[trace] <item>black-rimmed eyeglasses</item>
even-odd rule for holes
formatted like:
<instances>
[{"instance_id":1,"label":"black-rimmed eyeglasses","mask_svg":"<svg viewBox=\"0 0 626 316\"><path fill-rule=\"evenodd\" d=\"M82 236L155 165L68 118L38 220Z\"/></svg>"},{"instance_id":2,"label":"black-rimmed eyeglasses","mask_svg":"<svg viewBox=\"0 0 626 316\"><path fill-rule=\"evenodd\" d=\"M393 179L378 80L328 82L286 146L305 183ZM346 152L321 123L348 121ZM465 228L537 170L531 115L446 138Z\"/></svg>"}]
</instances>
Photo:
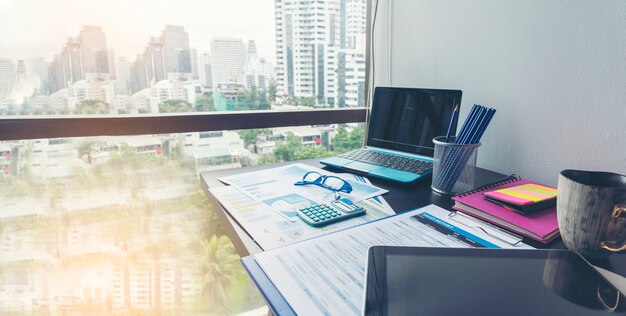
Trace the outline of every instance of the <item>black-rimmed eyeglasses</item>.
<instances>
[{"instance_id":1,"label":"black-rimmed eyeglasses","mask_svg":"<svg viewBox=\"0 0 626 316\"><path fill-rule=\"evenodd\" d=\"M326 176L314 171L306 172L301 181L294 182L294 185L316 185L325 188L334 192L335 194L335 199L339 198L338 192L342 192L349 193L352 191L352 186L346 181L338 177L334 176Z\"/></svg>"}]
</instances>

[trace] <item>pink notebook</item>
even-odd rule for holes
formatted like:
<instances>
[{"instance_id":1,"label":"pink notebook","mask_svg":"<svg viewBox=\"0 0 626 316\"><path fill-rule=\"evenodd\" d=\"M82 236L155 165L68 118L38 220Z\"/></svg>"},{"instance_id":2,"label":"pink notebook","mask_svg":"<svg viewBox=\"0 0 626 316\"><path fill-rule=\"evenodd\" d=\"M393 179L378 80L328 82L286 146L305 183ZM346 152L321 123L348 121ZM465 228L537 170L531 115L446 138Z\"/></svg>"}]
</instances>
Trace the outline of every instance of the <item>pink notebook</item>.
<instances>
[{"instance_id":1,"label":"pink notebook","mask_svg":"<svg viewBox=\"0 0 626 316\"><path fill-rule=\"evenodd\" d=\"M556 210L555 206L536 212L524 215L515 212L485 199L483 193L488 191L516 186L531 183L536 184L538 183L512 175L496 183L452 197L455 202L454 209L499 226L515 233L538 241L542 243L548 243L559 236L558 224Z\"/></svg>"}]
</instances>

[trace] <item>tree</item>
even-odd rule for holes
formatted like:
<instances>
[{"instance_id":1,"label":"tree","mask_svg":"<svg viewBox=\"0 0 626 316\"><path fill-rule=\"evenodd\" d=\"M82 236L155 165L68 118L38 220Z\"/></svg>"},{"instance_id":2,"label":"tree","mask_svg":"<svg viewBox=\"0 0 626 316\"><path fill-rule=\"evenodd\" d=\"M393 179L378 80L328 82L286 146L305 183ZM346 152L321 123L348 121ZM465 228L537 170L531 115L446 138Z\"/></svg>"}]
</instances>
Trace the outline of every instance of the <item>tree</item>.
<instances>
[{"instance_id":1,"label":"tree","mask_svg":"<svg viewBox=\"0 0 626 316\"><path fill-rule=\"evenodd\" d=\"M203 240L203 252L202 256L204 263L201 269L203 282L202 293L203 298L208 302L207 306L213 306L226 312L228 307L228 297L227 293L230 286L234 283L237 276L240 271L239 264L239 259L230 240L224 235L219 236L214 235L210 240Z\"/></svg>"},{"instance_id":2,"label":"tree","mask_svg":"<svg viewBox=\"0 0 626 316\"><path fill-rule=\"evenodd\" d=\"M275 102L276 100L277 91L277 87L275 83L270 83L268 89L269 101L271 102Z\"/></svg>"},{"instance_id":3,"label":"tree","mask_svg":"<svg viewBox=\"0 0 626 316\"><path fill-rule=\"evenodd\" d=\"M289 161L296 160L296 152L300 151L304 146L299 138L292 133L290 131L287 136L285 141L278 141L274 150L274 156L280 161Z\"/></svg>"},{"instance_id":4,"label":"tree","mask_svg":"<svg viewBox=\"0 0 626 316\"><path fill-rule=\"evenodd\" d=\"M187 101L175 99L176 100L167 100L159 104L159 113L166 113L187 112L193 112L194 110L193 106L188 102Z\"/></svg>"},{"instance_id":5,"label":"tree","mask_svg":"<svg viewBox=\"0 0 626 316\"><path fill-rule=\"evenodd\" d=\"M364 131L363 128L358 128L354 129L351 133L348 133L345 127L340 127L337 131L337 133L333 141L333 148L336 153L341 153L345 152L361 147L363 144Z\"/></svg>"},{"instance_id":6,"label":"tree","mask_svg":"<svg viewBox=\"0 0 626 316\"><path fill-rule=\"evenodd\" d=\"M235 104L235 110L262 110L270 108L265 91L266 90L259 90L254 86L249 90L243 90L239 91L237 98L240 102Z\"/></svg>"},{"instance_id":7,"label":"tree","mask_svg":"<svg viewBox=\"0 0 626 316\"><path fill-rule=\"evenodd\" d=\"M194 107L197 112L205 112L216 111L216 109L214 105L214 101L212 93L206 92L202 95L197 97L196 100Z\"/></svg>"},{"instance_id":8,"label":"tree","mask_svg":"<svg viewBox=\"0 0 626 316\"><path fill-rule=\"evenodd\" d=\"M74 113L77 114L108 114L111 108L111 105L101 100L97 99L90 99L84 100L79 102L76 106Z\"/></svg>"},{"instance_id":9,"label":"tree","mask_svg":"<svg viewBox=\"0 0 626 316\"><path fill-rule=\"evenodd\" d=\"M360 127L353 130L350 134L348 146L348 150L351 150L359 148L363 146L364 142L364 128Z\"/></svg>"},{"instance_id":10,"label":"tree","mask_svg":"<svg viewBox=\"0 0 626 316\"><path fill-rule=\"evenodd\" d=\"M244 143L245 148L246 147L252 144L256 143L257 135L264 134L269 134L271 130L267 129L248 129L246 130L239 130L238 132L239 136L243 139Z\"/></svg>"},{"instance_id":11,"label":"tree","mask_svg":"<svg viewBox=\"0 0 626 316\"><path fill-rule=\"evenodd\" d=\"M86 155L87 157L87 162L91 163L91 154L101 145L103 145L99 142L93 141L83 141L82 143L77 146L78 155L79 159Z\"/></svg>"},{"instance_id":12,"label":"tree","mask_svg":"<svg viewBox=\"0 0 626 316\"><path fill-rule=\"evenodd\" d=\"M325 147L321 146L304 146L304 148L295 154L296 160L309 159L325 157L332 155L332 152L328 151Z\"/></svg>"},{"instance_id":13,"label":"tree","mask_svg":"<svg viewBox=\"0 0 626 316\"><path fill-rule=\"evenodd\" d=\"M274 163L279 162L273 154L267 154L269 155L264 155L260 157L257 161L257 164L260 165Z\"/></svg>"},{"instance_id":14,"label":"tree","mask_svg":"<svg viewBox=\"0 0 626 316\"><path fill-rule=\"evenodd\" d=\"M313 107L315 104L315 97L302 97L298 100L297 104L309 107Z\"/></svg>"}]
</instances>

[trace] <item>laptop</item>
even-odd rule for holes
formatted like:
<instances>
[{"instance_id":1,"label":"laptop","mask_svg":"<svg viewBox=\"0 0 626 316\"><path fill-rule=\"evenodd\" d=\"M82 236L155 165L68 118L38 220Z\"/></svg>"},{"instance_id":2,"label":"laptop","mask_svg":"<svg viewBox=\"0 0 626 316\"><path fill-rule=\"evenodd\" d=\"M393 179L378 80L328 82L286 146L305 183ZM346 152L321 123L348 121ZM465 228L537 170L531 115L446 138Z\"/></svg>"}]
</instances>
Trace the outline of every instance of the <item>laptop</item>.
<instances>
[{"instance_id":1,"label":"laptop","mask_svg":"<svg viewBox=\"0 0 626 316\"><path fill-rule=\"evenodd\" d=\"M446 135L455 106L461 103L462 91L456 90L386 87L375 87L367 131L367 138L365 147L349 152L320 160L322 164L354 173L405 183L413 182L432 174L434 150L433 138L439 136ZM456 121L452 128L456 131Z\"/></svg>"}]
</instances>

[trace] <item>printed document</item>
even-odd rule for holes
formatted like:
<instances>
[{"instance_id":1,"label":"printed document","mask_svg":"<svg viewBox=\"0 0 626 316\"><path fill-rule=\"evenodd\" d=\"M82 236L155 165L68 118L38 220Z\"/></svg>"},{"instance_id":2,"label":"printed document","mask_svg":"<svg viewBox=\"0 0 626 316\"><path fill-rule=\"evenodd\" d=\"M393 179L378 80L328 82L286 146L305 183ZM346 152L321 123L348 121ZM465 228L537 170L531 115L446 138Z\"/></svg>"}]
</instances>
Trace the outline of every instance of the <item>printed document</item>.
<instances>
[{"instance_id":1,"label":"printed document","mask_svg":"<svg viewBox=\"0 0 626 316\"><path fill-rule=\"evenodd\" d=\"M365 215L334 223L323 227L317 228L308 225L296 216L293 222L273 211L270 206L260 201L253 199L233 186L223 186L209 189L213 195L227 211L248 233L262 249L268 250L328 233L334 231L368 222L395 214L393 210L382 197L375 197L355 203L367 209ZM341 178L354 180L367 183L367 179L357 176L343 173Z\"/></svg>"},{"instance_id":2,"label":"printed document","mask_svg":"<svg viewBox=\"0 0 626 316\"><path fill-rule=\"evenodd\" d=\"M532 248L524 244L513 246L460 223L451 224L447 219L449 212L435 205L430 205L423 208L403 213L374 222L254 255L254 259L298 315L361 315L364 286L366 257L368 248L375 245L441 247L458 247L462 248L475 247L500 248Z\"/></svg>"},{"instance_id":3,"label":"printed document","mask_svg":"<svg viewBox=\"0 0 626 316\"><path fill-rule=\"evenodd\" d=\"M328 203L334 199L334 192L316 185L294 186L295 182L300 181L305 174L310 171L315 171L323 175L336 175L328 171L300 163L296 163L287 166L240 174L219 178L219 180L236 188L250 197L267 205L284 217L293 222L297 221L297 210L313 204ZM388 191L366 183L344 177L342 178L351 184L353 191L348 194L340 191L340 195L349 199L354 203L384 194Z\"/></svg>"}]
</instances>

